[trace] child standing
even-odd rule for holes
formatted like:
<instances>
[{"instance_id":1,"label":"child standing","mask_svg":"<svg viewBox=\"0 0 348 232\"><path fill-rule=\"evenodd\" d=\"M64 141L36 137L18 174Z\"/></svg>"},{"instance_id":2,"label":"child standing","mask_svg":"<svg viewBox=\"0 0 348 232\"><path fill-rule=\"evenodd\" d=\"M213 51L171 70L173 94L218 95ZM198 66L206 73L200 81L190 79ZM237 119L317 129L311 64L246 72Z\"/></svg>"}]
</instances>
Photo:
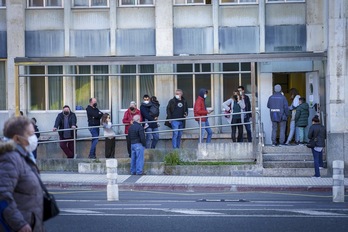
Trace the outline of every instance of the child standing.
<instances>
[{"instance_id":1,"label":"child standing","mask_svg":"<svg viewBox=\"0 0 348 232\"><path fill-rule=\"evenodd\" d=\"M106 136L105 141L105 158L115 158L115 133L112 128L111 118L109 114L108 113L104 113L102 117L101 122L104 129L104 136Z\"/></svg>"},{"instance_id":2,"label":"child standing","mask_svg":"<svg viewBox=\"0 0 348 232\"><path fill-rule=\"evenodd\" d=\"M299 141L295 141L299 144L305 144L307 139L306 130L306 128L308 124L309 111L309 107L308 103L305 102L305 98L300 98L299 101L299 105L296 110L295 120L296 132L297 133L299 134Z\"/></svg>"}]
</instances>

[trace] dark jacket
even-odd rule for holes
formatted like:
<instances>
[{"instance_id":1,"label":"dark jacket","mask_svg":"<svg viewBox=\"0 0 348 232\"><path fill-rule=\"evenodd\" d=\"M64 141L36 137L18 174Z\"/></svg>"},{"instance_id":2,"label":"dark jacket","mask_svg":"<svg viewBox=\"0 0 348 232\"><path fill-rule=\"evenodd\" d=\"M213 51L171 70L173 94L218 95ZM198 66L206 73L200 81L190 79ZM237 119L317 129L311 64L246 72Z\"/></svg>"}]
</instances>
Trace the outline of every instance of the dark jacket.
<instances>
[{"instance_id":1,"label":"dark jacket","mask_svg":"<svg viewBox=\"0 0 348 232\"><path fill-rule=\"evenodd\" d=\"M204 94L206 93L206 89L201 89L194 105L194 117L208 116L208 112L206 108ZM208 119L205 117L201 119L202 122L204 122ZM196 121L198 121L200 120L199 118L195 118Z\"/></svg>"},{"instance_id":2,"label":"dark jacket","mask_svg":"<svg viewBox=\"0 0 348 232\"><path fill-rule=\"evenodd\" d=\"M188 105L186 99L182 97L181 100L179 100L174 97L168 103L166 110L168 119L183 118L188 115ZM176 111L182 107L182 114L176 114L175 110Z\"/></svg>"},{"instance_id":3,"label":"dark jacket","mask_svg":"<svg viewBox=\"0 0 348 232\"><path fill-rule=\"evenodd\" d=\"M11 140L4 142L0 141L0 203L4 203L8 205L6 208L0 210L3 211L2 215L8 225L11 229L11 231L17 231L25 225L27 224L31 225L33 231L39 232L44 231L43 222L43 192L37 176L38 172L34 163L28 163L25 159L28 155L26 151L23 148L16 144Z\"/></svg>"},{"instance_id":4,"label":"dark jacket","mask_svg":"<svg viewBox=\"0 0 348 232\"><path fill-rule=\"evenodd\" d=\"M98 108L93 108L92 106L88 105L86 109L87 113L88 122L88 126L100 126L100 119L102 118L103 114Z\"/></svg>"},{"instance_id":5,"label":"dark jacket","mask_svg":"<svg viewBox=\"0 0 348 232\"><path fill-rule=\"evenodd\" d=\"M274 94L269 97L268 101L267 106L270 110L270 114L271 120L272 122L276 122L287 121L287 118L289 114L289 111L287 99L279 92L275 92Z\"/></svg>"},{"instance_id":6,"label":"dark jacket","mask_svg":"<svg viewBox=\"0 0 348 232\"><path fill-rule=\"evenodd\" d=\"M150 115L150 109L152 105L152 102L150 102L147 104L146 104L143 102L140 107L140 110L143 121L155 121L155 119L154 117ZM149 127L152 128L156 128L158 127L157 122L151 122L153 123L148 123Z\"/></svg>"},{"instance_id":7,"label":"dark jacket","mask_svg":"<svg viewBox=\"0 0 348 232\"><path fill-rule=\"evenodd\" d=\"M305 102L301 104L296 108L295 121L295 125L298 127L306 127L308 124L309 111L309 107L308 103L305 103Z\"/></svg>"},{"instance_id":8,"label":"dark jacket","mask_svg":"<svg viewBox=\"0 0 348 232\"><path fill-rule=\"evenodd\" d=\"M248 112L251 111L251 105L250 98L246 95L244 95L244 100L245 106L244 111ZM245 116L245 118L249 118L248 119L252 117L252 113L247 113Z\"/></svg>"},{"instance_id":9,"label":"dark jacket","mask_svg":"<svg viewBox=\"0 0 348 232\"><path fill-rule=\"evenodd\" d=\"M65 128L64 127L64 118L65 116L62 111L61 113L58 114L55 121L54 128L61 129L67 129ZM68 116L69 129L70 128L73 126L77 127L76 126L77 122L76 114L72 112L70 112L71 113ZM64 131L59 131L58 133L60 137L63 137ZM73 138L73 130L71 130L70 133L70 137Z\"/></svg>"},{"instance_id":10,"label":"dark jacket","mask_svg":"<svg viewBox=\"0 0 348 232\"><path fill-rule=\"evenodd\" d=\"M129 128L128 132L128 136L131 142L131 144L141 143L145 148L146 145L145 134L143 126L137 122L133 122L133 123Z\"/></svg>"},{"instance_id":11,"label":"dark jacket","mask_svg":"<svg viewBox=\"0 0 348 232\"><path fill-rule=\"evenodd\" d=\"M326 131L325 127L320 124L312 124L310 128L309 129L308 135L308 139L317 139L316 145L314 146L321 147L325 147Z\"/></svg>"}]
</instances>

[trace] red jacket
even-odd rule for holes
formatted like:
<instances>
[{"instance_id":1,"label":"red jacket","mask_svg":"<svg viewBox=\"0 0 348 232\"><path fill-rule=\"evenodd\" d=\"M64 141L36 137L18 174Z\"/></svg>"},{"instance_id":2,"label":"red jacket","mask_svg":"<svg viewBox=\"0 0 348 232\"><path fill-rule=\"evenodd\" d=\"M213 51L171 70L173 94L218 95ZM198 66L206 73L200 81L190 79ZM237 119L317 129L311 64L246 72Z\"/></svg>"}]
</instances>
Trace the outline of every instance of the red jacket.
<instances>
[{"instance_id":1,"label":"red jacket","mask_svg":"<svg viewBox=\"0 0 348 232\"><path fill-rule=\"evenodd\" d=\"M124 116L122 122L125 124L129 124L125 126L125 134L128 134L129 126L130 128L130 123L135 115L139 115L140 117L140 121L142 121L142 118L141 113L139 109L135 109L137 110L133 113L129 108L126 112L125 110Z\"/></svg>"},{"instance_id":2,"label":"red jacket","mask_svg":"<svg viewBox=\"0 0 348 232\"><path fill-rule=\"evenodd\" d=\"M198 96L194 105L194 117L205 116L209 115L208 114L208 112L205 106L205 99L200 96ZM204 122L208 119L206 118L201 118L202 122ZM199 121L199 118L195 118L196 121Z\"/></svg>"}]
</instances>

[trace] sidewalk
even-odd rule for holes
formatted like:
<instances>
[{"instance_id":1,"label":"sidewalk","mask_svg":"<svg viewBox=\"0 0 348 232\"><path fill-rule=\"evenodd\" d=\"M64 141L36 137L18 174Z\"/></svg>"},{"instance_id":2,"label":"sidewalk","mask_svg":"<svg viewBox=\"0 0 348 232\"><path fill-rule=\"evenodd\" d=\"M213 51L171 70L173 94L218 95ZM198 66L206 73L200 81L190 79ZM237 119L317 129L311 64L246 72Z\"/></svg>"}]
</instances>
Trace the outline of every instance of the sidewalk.
<instances>
[{"instance_id":1,"label":"sidewalk","mask_svg":"<svg viewBox=\"0 0 348 232\"><path fill-rule=\"evenodd\" d=\"M167 191L331 191L333 182L332 178L287 177L241 177L219 176L157 176L146 175L144 176L118 175L119 190L144 190ZM89 174L67 173L53 173L47 172L40 175L42 179L49 189L106 189L107 181L105 174ZM347 192L348 190L348 178L345 178L345 186Z\"/></svg>"}]
</instances>

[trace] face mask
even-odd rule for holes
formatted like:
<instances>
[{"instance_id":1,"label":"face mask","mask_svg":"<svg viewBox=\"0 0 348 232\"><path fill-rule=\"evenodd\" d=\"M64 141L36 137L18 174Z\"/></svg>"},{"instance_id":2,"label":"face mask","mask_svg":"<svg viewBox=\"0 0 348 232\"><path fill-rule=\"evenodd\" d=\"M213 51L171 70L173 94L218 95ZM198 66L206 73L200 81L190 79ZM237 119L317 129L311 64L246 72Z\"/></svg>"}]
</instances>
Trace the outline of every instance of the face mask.
<instances>
[{"instance_id":1,"label":"face mask","mask_svg":"<svg viewBox=\"0 0 348 232\"><path fill-rule=\"evenodd\" d=\"M239 92L242 97L243 93L243 92L241 91Z\"/></svg>"},{"instance_id":2,"label":"face mask","mask_svg":"<svg viewBox=\"0 0 348 232\"><path fill-rule=\"evenodd\" d=\"M134 111L135 108L134 107L130 107L130 110L133 111Z\"/></svg>"},{"instance_id":3,"label":"face mask","mask_svg":"<svg viewBox=\"0 0 348 232\"><path fill-rule=\"evenodd\" d=\"M93 106L95 109L97 107L97 103L94 103Z\"/></svg>"},{"instance_id":4,"label":"face mask","mask_svg":"<svg viewBox=\"0 0 348 232\"><path fill-rule=\"evenodd\" d=\"M145 104L148 104L150 102L148 101L144 101Z\"/></svg>"},{"instance_id":5,"label":"face mask","mask_svg":"<svg viewBox=\"0 0 348 232\"><path fill-rule=\"evenodd\" d=\"M64 111L64 115L69 115L69 111Z\"/></svg>"},{"instance_id":6,"label":"face mask","mask_svg":"<svg viewBox=\"0 0 348 232\"><path fill-rule=\"evenodd\" d=\"M175 95L175 97L176 99L180 99L180 95Z\"/></svg>"},{"instance_id":7,"label":"face mask","mask_svg":"<svg viewBox=\"0 0 348 232\"><path fill-rule=\"evenodd\" d=\"M204 98L208 97L207 96L207 94L204 94Z\"/></svg>"},{"instance_id":8,"label":"face mask","mask_svg":"<svg viewBox=\"0 0 348 232\"><path fill-rule=\"evenodd\" d=\"M38 140L35 134L31 135L28 139L29 145L26 146L26 150L29 152L31 152L35 150L37 148L38 144Z\"/></svg>"}]
</instances>

